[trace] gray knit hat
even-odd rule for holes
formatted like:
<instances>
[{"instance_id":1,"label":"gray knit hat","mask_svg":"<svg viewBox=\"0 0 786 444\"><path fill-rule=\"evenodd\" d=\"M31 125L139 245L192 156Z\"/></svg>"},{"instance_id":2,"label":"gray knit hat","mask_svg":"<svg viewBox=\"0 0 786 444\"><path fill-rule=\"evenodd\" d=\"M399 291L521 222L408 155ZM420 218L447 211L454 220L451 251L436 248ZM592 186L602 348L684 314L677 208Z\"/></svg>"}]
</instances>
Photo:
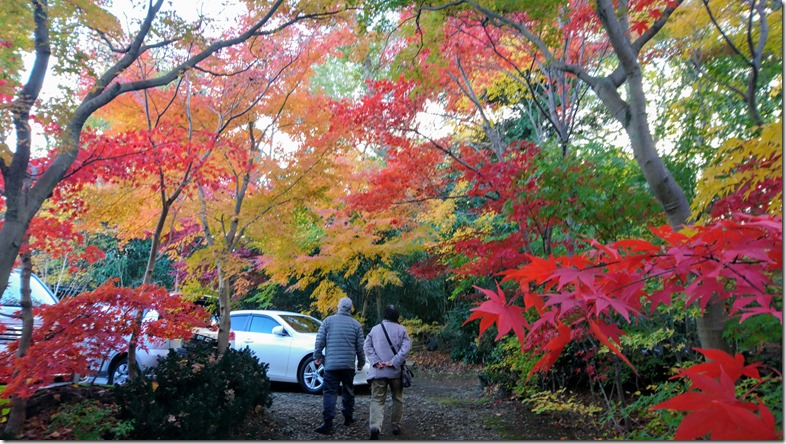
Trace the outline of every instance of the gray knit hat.
<instances>
[{"instance_id":1,"label":"gray knit hat","mask_svg":"<svg viewBox=\"0 0 786 444\"><path fill-rule=\"evenodd\" d=\"M345 312L349 313L352 311L353 305L352 301L349 297L344 297L339 301L338 306L338 311L341 312Z\"/></svg>"}]
</instances>

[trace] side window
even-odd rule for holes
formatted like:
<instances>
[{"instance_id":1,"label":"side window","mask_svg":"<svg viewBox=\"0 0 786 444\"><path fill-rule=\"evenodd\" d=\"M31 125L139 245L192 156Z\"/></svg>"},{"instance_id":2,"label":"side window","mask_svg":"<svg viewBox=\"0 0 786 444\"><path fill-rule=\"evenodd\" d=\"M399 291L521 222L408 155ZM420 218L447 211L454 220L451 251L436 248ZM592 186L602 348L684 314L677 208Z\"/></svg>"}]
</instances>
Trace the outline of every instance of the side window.
<instances>
[{"instance_id":1,"label":"side window","mask_svg":"<svg viewBox=\"0 0 786 444\"><path fill-rule=\"evenodd\" d=\"M234 315L230 317L230 325L231 323L230 329L236 331L248 331L246 327L248 319L249 319L250 315L246 314L240 314L238 315Z\"/></svg>"},{"instance_id":2,"label":"side window","mask_svg":"<svg viewBox=\"0 0 786 444\"><path fill-rule=\"evenodd\" d=\"M251 322L249 329L250 332L272 334L272 329L280 324L273 319L269 317L265 316L253 316Z\"/></svg>"},{"instance_id":3,"label":"side window","mask_svg":"<svg viewBox=\"0 0 786 444\"><path fill-rule=\"evenodd\" d=\"M0 299L0 305L7 306L21 306L21 295L20 291L21 277L19 273L15 271L10 274L7 288ZM40 280L36 276L31 276L30 280L31 294L31 299L34 307L45 305L55 304L58 301L51 294Z\"/></svg>"}]
</instances>

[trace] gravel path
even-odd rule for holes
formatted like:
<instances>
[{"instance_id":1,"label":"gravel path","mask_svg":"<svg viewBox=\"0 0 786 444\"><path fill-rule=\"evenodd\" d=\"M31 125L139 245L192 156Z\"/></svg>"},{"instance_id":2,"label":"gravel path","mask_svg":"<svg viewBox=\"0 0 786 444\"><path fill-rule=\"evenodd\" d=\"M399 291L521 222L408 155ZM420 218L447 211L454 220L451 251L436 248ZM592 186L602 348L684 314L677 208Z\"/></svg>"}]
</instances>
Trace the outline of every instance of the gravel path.
<instances>
[{"instance_id":1,"label":"gravel path","mask_svg":"<svg viewBox=\"0 0 786 444\"><path fill-rule=\"evenodd\" d=\"M500 399L490 395L481 387L478 377L480 367L451 361L441 352L423 352L412 356L411 364L415 373L413 386L404 390L404 415L401 435L392 435L390 419L391 403L389 394L380 440L395 441L421 441L444 440L454 441L547 440L589 440L602 439L601 431L576 415L561 413L534 414L528 405L512 398ZM340 412L340 396L337 403L338 421L334 425L334 434L322 435L313 431L322 423L322 396L302 394L298 385L273 383L272 387L272 406L259 414L253 414L235 435L236 439L249 440L307 441L316 440L369 440L368 424L370 393L369 386L356 386L355 424L345 427Z\"/></svg>"},{"instance_id":2,"label":"gravel path","mask_svg":"<svg viewBox=\"0 0 786 444\"><path fill-rule=\"evenodd\" d=\"M401 435L396 436L390 433L390 403L389 396L380 440L506 440L497 430L492 419L502 416L501 408L484 396L474 374L463 374L446 376L428 372L417 372L415 384L404 392L405 409ZM265 413L271 436L257 436L256 439L291 440L365 440L369 439L368 420L370 389L366 386L356 387L355 424L348 427L341 422L335 423L333 435L320 435L312 430L321 424L322 396L302 394L296 385L275 384L273 388L273 404ZM340 420L340 396L337 411Z\"/></svg>"}]
</instances>

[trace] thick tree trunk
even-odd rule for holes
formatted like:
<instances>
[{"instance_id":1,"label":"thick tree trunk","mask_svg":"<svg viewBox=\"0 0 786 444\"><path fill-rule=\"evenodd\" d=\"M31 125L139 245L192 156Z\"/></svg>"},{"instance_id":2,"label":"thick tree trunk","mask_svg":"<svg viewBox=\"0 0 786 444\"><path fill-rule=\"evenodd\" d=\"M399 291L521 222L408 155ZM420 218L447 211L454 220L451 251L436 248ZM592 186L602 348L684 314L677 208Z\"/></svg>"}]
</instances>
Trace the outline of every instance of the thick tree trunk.
<instances>
[{"instance_id":1,"label":"thick tree trunk","mask_svg":"<svg viewBox=\"0 0 786 444\"><path fill-rule=\"evenodd\" d=\"M637 162L654 195L661 205L669 223L673 228L678 229L690 221L690 205L681 187L676 183L657 152L650 128L646 111L646 96L643 86L641 67L638 60L639 52L645 41L630 42L626 25L627 17L625 13L618 17L610 0L598 0L597 11L620 63L620 68L610 75L602 79L597 79L584 75L593 89L611 113L623 126L629 138ZM697 324L703 348L711 348L730 349L721 335L727 319L721 306L710 303ZM627 85L628 101L624 102L616 88L622 84Z\"/></svg>"},{"instance_id":2,"label":"thick tree trunk","mask_svg":"<svg viewBox=\"0 0 786 444\"><path fill-rule=\"evenodd\" d=\"M728 320L728 316L724 308L722 303L718 301L716 297L713 297L707 306L702 316L697 319L697 330L702 348L715 349L723 350L729 353L733 352L731 344L723 338L722 334Z\"/></svg>"}]
</instances>

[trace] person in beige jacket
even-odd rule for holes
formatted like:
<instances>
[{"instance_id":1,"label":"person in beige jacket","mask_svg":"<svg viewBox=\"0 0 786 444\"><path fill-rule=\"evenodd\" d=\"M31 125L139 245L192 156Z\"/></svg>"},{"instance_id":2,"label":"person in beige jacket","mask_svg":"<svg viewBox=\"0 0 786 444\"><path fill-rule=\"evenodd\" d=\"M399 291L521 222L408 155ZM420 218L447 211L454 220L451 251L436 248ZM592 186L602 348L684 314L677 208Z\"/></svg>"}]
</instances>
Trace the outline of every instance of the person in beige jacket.
<instances>
[{"instance_id":1,"label":"person in beige jacket","mask_svg":"<svg viewBox=\"0 0 786 444\"><path fill-rule=\"evenodd\" d=\"M411 348L411 342L406 329L398 323L399 314L394 305L389 305L384 308L382 315L382 322L371 329L364 342L364 352L371 366L367 376L371 389L371 395L369 419L370 439L378 440L384 419L385 404L388 386L390 388L392 400L392 432L395 436L401 433L401 422L403 415L403 388L401 382L401 375L402 367Z\"/></svg>"}]
</instances>

